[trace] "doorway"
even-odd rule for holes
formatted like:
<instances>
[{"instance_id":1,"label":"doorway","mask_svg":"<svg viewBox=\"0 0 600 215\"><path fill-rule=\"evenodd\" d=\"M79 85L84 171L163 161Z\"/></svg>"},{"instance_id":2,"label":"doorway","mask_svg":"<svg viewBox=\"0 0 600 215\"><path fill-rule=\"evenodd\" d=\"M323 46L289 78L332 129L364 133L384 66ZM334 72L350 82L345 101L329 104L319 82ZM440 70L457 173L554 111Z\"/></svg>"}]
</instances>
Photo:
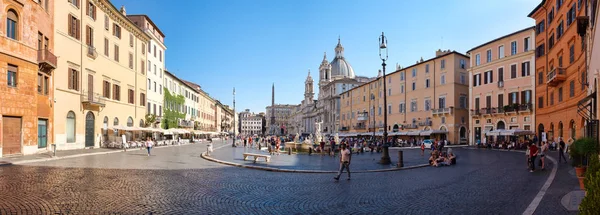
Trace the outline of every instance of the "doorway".
<instances>
[{"instance_id":1,"label":"doorway","mask_svg":"<svg viewBox=\"0 0 600 215\"><path fill-rule=\"evenodd\" d=\"M48 124L46 119L38 119L38 148L46 148L47 146L47 128Z\"/></svg>"},{"instance_id":2,"label":"doorway","mask_svg":"<svg viewBox=\"0 0 600 215\"><path fill-rule=\"evenodd\" d=\"M3 131L2 140L3 144L2 155L21 154L22 131L21 132L22 124L22 117L12 117L2 116L2 127Z\"/></svg>"},{"instance_id":3,"label":"doorway","mask_svg":"<svg viewBox=\"0 0 600 215\"><path fill-rule=\"evenodd\" d=\"M94 115L91 111L86 114L85 133L85 147L92 147L94 146L94 142L95 132L94 134L95 117Z\"/></svg>"}]
</instances>

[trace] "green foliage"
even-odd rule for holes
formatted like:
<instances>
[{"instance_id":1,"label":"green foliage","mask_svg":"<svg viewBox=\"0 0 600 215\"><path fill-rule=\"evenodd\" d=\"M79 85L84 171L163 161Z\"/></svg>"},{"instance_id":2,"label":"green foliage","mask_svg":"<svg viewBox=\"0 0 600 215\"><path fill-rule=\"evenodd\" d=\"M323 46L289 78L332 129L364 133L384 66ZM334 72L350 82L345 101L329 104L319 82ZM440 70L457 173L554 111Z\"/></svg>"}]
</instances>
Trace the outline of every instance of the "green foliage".
<instances>
[{"instance_id":1,"label":"green foliage","mask_svg":"<svg viewBox=\"0 0 600 215\"><path fill-rule=\"evenodd\" d=\"M181 95L172 95L169 90L165 86L164 91L165 98L164 96L164 109L163 122L162 124L164 129L177 128L179 119L185 119L185 114L180 112L176 109L170 109L176 107L180 107L184 106L185 102L185 98Z\"/></svg>"},{"instance_id":2,"label":"green foliage","mask_svg":"<svg viewBox=\"0 0 600 215\"><path fill-rule=\"evenodd\" d=\"M597 172L599 172L600 170L600 162L597 154L590 156L590 157L588 161L588 166L586 170L585 177L586 178L585 181L586 187L590 177L591 176Z\"/></svg>"},{"instance_id":3,"label":"green foliage","mask_svg":"<svg viewBox=\"0 0 600 215\"><path fill-rule=\"evenodd\" d=\"M569 153L573 159L573 166L583 166L587 165L587 158L591 155L597 155L598 153L598 145L596 140L592 138L584 137L586 138L581 138L576 140L569 148Z\"/></svg>"},{"instance_id":4,"label":"green foliage","mask_svg":"<svg viewBox=\"0 0 600 215\"><path fill-rule=\"evenodd\" d=\"M149 127L156 122L156 120L157 116L153 114L148 114L145 116L144 127Z\"/></svg>"},{"instance_id":5,"label":"green foliage","mask_svg":"<svg viewBox=\"0 0 600 215\"><path fill-rule=\"evenodd\" d=\"M593 215L597 214L600 210L600 171L590 172L589 169L587 174L586 172L586 179L587 179L585 184L586 188L586 195L579 206L579 210L580 214L585 215ZM596 160L597 162L597 157Z\"/></svg>"}]
</instances>

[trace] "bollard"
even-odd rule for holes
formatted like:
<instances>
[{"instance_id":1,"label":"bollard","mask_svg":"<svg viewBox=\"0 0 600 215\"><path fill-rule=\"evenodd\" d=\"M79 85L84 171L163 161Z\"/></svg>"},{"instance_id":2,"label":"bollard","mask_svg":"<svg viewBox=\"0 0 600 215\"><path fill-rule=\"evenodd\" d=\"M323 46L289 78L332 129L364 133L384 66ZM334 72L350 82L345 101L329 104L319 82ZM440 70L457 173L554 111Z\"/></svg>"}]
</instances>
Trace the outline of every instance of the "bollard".
<instances>
[{"instance_id":1,"label":"bollard","mask_svg":"<svg viewBox=\"0 0 600 215\"><path fill-rule=\"evenodd\" d=\"M313 148L311 147L309 147L309 154L310 156L313 152Z\"/></svg>"},{"instance_id":2,"label":"bollard","mask_svg":"<svg viewBox=\"0 0 600 215\"><path fill-rule=\"evenodd\" d=\"M398 151L399 161L397 164L397 167L403 167L403 151Z\"/></svg>"},{"instance_id":3,"label":"bollard","mask_svg":"<svg viewBox=\"0 0 600 215\"><path fill-rule=\"evenodd\" d=\"M291 152L292 148L290 147L289 146L288 155L292 155L291 154L292 150Z\"/></svg>"},{"instance_id":4,"label":"bollard","mask_svg":"<svg viewBox=\"0 0 600 215\"><path fill-rule=\"evenodd\" d=\"M53 152L53 157L56 157L56 144L52 144Z\"/></svg>"}]
</instances>

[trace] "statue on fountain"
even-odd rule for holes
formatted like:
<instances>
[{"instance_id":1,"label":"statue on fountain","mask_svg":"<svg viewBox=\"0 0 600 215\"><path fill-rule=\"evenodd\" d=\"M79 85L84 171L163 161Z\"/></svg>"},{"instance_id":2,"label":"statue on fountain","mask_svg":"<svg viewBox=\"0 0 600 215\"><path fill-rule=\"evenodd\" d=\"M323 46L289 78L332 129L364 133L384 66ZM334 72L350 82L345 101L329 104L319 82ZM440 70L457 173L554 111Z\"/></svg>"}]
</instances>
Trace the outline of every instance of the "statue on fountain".
<instances>
[{"instance_id":1,"label":"statue on fountain","mask_svg":"<svg viewBox=\"0 0 600 215\"><path fill-rule=\"evenodd\" d=\"M294 143L298 143L299 141L299 135L297 132L294 138Z\"/></svg>"},{"instance_id":2,"label":"statue on fountain","mask_svg":"<svg viewBox=\"0 0 600 215\"><path fill-rule=\"evenodd\" d=\"M334 137L334 140L337 146L338 145L340 144L340 140L339 135L337 132Z\"/></svg>"},{"instance_id":3,"label":"statue on fountain","mask_svg":"<svg viewBox=\"0 0 600 215\"><path fill-rule=\"evenodd\" d=\"M316 140L317 144L321 142L323 138L323 135L321 133L321 128L322 122L315 122L316 133L315 131Z\"/></svg>"}]
</instances>

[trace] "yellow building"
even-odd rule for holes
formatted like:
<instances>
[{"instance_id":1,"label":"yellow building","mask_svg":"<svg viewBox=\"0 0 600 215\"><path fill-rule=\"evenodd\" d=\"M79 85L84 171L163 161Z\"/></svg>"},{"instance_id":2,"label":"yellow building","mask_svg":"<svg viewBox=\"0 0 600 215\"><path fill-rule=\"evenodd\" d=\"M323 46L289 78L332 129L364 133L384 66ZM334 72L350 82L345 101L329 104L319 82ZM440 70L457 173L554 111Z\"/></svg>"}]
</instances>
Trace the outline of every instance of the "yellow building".
<instances>
[{"instance_id":1,"label":"yellow building","mask_svg":"<svg viewBox=\"0 0 600 215\"><path fill-rule=\"evenodd\" d=\"M415 64L405 68L400 68L386 76L388 92L383 91L383 77L379 77L372 81L341 94L341 130L345 133L383 132L384 111L383 94L387 93L388 131L392 135L399 136L404 139L414 138L418 140L430 138L435 139L445 139L454 144L458 143L467 144L468 115L468 77L469 57L460 53L448 50L436 52L436 57L425 61L421 60Z\"/></svg>"},{"instance_id":2,"label":"yellow building","mask_svg":"<svg viewBox=\"0 0 600 215\"><path fill-rule=\"evenodd\" d=\"M58 57L59 66L56 70L54 81L55 109L54 114L55 122L54 127L57 149L72 149L88 147L99 147L101 138L111 136L113 129L119 126L137 127L142 124L146 113L146 76L145 72L146 48L150 39L147 35L126 17L126 13L123 7L118 11L108 0L91 0L87 1L73 0L55 2L55 52Z\"/></svg>"}]
</instances>

